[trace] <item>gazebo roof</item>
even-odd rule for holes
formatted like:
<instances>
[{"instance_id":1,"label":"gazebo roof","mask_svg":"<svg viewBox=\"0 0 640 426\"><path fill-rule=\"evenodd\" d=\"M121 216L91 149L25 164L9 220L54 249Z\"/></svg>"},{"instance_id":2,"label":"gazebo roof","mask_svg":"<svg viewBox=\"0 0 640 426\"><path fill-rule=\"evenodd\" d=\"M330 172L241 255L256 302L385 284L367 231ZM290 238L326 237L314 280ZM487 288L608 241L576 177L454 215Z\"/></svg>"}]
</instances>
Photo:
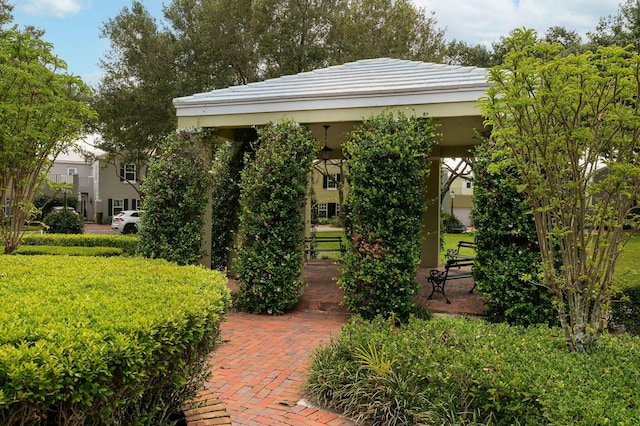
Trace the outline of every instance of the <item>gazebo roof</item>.
<instances>
[{"instance_id":1,"label":"gazebo roof","mask_svg":"<svg viewBox=\"0 0 640 426\"><path fill-rule=\"evenodd\" d=\"M302 123L317 123L329 120L340 121L359 120L377 110L388 108L410 108L419 113L426 112L435 117L479 116L475 101L488 89L487 69L384 58L363 60L244 85L215 90L174 99L174 103L181 127L198 124L204 126L232 126L259 125L287 117Z\"/></svg>"}]
</instances>

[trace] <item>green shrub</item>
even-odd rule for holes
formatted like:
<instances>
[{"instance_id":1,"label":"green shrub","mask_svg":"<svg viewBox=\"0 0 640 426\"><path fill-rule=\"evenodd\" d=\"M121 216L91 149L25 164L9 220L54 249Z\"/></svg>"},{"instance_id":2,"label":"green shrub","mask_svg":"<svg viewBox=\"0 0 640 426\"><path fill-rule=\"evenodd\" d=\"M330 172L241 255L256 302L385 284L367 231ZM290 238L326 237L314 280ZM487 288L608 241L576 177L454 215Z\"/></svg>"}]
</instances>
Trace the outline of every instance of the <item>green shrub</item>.
<instances>
[{"instance_id":1,"label":"green shrub","mask_svg":"<svg viewBox=\"0 0 640 426\"><path fill-rule=\"evenodd\" d=\"M78 256L101 256L106 257L115 256L119 256L123 254L123 250L121 248L107 247L76 247L54 246L21 246L11 254L22 255L55 255Z\"/></svg>"},{"instance_id":2,"label":"green shrub","mask_svg":"<svg viewBox=\"0 0 640 426\"><path fill-rule=\"evenodd\" d=\"M81 234L84 230L84 223L78 214L67 209L63 209L59 211L54 211L48 214L44 217L43 222L46 225L45 230L46 233L62 234Z\"/></svg>"},{"instance_id":3,"label":"green shrub","mask_svg":"<svg viewBox=\"0 0 640 426\"><path fill-rule=\"evenodd\" d=\"M144 206L145 213L140 220L138 253L145 257L154 258L162 258L182 265L195 263L203 257L202 245L204 237L203 231L205 210L208 202L208 192L210 188L210 176L208 172L210 165L207 152L211 149L212 137L206 130L198 133L176 133L170 136L163 142L150 162L146 178L141 186L141 190L144 196Z\"/></svg>"},{"instance_id":4,"label":"green shrub","mask_svg":"<svg viewBox=\"0 0 640 426\"><path fill-rule=\"evenodd\" d=\"M234 233L238 226L239 197L240 191L239 185L241 172L244 166L244 155L252 149L250 141L254 141L257 136L253 130L247 134L241 133L243 139L240 143L224 145L216 154L213 165L212 194L212 210L211 231L212 239L211 248L212 268L223 271L228 267L228 255L233 244Z\"/></svg>"},{"instance_id":5,"label":"green shrub","mask_svg":"<svg viewBox=\"0 0 640 426\"><path fill-rule=\"evenodd\" d=\"M447 213L443 213L441 217L441 222L444 229L447 233L460 233L464 232L465 228L464 224L454 215Z\"/></svg>"},{"instance_id":6,"label":"green shrub","mask_svg":"<svg viewBox=\"0 0 640 426\"><path fill-rule=\"evenodd\" d=\"M21 240L21 245L32 246L55 246L78 247L109 247L118 248L122 250L124 254L133 255L136 251L138 240L138 235L104 234L25 234Z\"/></svg>"},{"instance_id":7,"label":"green shrub","mask_svg":"<svg viewBox=\"0 0 640 426\"><path fill-rule=\"evenodd\" d=\"M237 302L240 309L258 313L281 314L293 308L298 300L303 283L302 277L304 232L304 210L313 160L316 156L317 144L308 130L290 121L286 121L277 125L271 124L259 131L258 146L255 157L243 170L240 186L240 225L238 235L238 247L237 270L240 283Z\"/></svg>"},{"instance_id":8,"label":"green shrub","mask_svg":"<svg viewBox=\"0 0 640 426\"><path fill-rule=\"evenodd\" d=\"M345 261L345 269L338 283L345 293L344 304L352 311L369 318L379 315L394 315L401 321L406 320L413 309L413 299L418 289L416 281L417 267L420 259L421 219L424 208L423 197L424 181L428 171L426 165L434 137L434 126L429 119L423 118L387 115L383 114L369 119L353 132L344 148L350 177L345 219L351 234Z\"/></svg>"},{"instance_id":9,"label":"green shrub","mask_svg":"<svg viewBox=\"0 0 640 426\"><path fill-rule=\"evenodd\" d=\"M550 324L558 324L558 315L552 304L550 294L543 288L536 285L540 259L539 246L530 206L523 195L517 191L515 183L500 175L491 172L491 164L504 159L495 157L489 142L485 144L477 148L474 169L473 217L476 229L475 240L477 251L474 278L478 291L488 296L485 313L486 318L494 322L506 322L513 325L525 325L541 323Z\"/></svg>"},{"instance_id":10,"label":"green shrub","mask_svg":"<svg viewBox=\"0 0 640 426\"><path fill-rule=\"evenodd\" d=\"M440 318L429 321L412 320L400 329L395 328L392 322L377 320L367 322L356 317L342 331L340 337L318 349L313 356L305 388L310 400L323 406L335 409L365 424L391 425L396 424L595 425L600 424L638 424L640 420L640 381L640 339L627 336L604 335L590 353L569 353L560 329L545 326L517 327L474 320Z\"/></svg>"},{"instance_id":11,"label":"green shrub","mask_svg":"<svg viewBox=\"0 0 640 426\"><path fill-rule=\"evenodd\" d=\"M194 266L180 267L161 260L122 258L116 261L104 258L79 258L72 262L56 256L0 256L0 380L0 423L4 425L77 425L166 424L168 415L180 410L185 400L194 396L208 372L206 361L218 338L220 322L229 302L229 294L222 274Z\"/></svg>"},{"instance_id":12,"label":"green shrub","mask_svg":"<svg viewBox=\"0 0 640 426\"><path fill-rule=\"evenodd\" d=\"M619 296L612 301L611 306L611 326L623 326L626 331L640 337L640 286L625 288Z\"/></svg>"}]
</instances>

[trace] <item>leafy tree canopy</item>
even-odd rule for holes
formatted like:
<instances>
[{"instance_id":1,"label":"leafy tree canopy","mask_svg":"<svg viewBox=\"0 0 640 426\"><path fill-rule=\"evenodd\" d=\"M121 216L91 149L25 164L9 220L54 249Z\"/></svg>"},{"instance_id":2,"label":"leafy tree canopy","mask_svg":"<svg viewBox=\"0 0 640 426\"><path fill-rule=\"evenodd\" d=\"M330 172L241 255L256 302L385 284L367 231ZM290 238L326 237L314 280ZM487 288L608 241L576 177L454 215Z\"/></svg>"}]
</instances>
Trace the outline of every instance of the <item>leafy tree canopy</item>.
<instances>
[{"instance_id":1,"label":"leafy tree canopy","mask_svg":"<svg viewBox=\"0 0 640 426\"><path fill-rule=\"evenodd\" d=\"M37 190L44 180L54 158L66 147L78 139L86 121L95 116L88 105L91 92L79 77L66 74L66 64L52 53L53 46L28 29L20 31L15 28L0 31L0 134L0 200L10 200L5 209L0 209L0 234L3 240L5 253L11 253L17 248L23 224L35 214L33 203ZM3 2L0 8L2 19L10 19L10 8Z\"/></svg>"},{"instance_id":2,"label":"leafy tree canopy","mask_svg":"<svg viewBox=\"0 0 640 426\"><path fill-rule=\"evenodd\" d=\"M161 139L172 132L176 125L173 98L214 89L315 69L319 67L366 58L382 56L430 61L440 61L444 53L443 31L438 29L433 15L415 7L407 0L259 0L251 2L239 0L173 0L164 9L164 20L157 22L138 0L103 25L102 36L110 40L111 49L101 62L106 73L98 85L94 106L102 119L97 130L104 138L99 147L109 153L114 163L134 162L141 171Z\"/></svg>"},{"instance_id":3,"label":"leafy tree canopy","mask_svg":"<svg viewBox=\"0 0 640 426\"><path fill-rule=\"evenodd\" d=\"M542 260L540 280L553 296L568 345L572 350L583 351L596 341L605 328L613 286L613 275L618 255L626 237L624 225L638 197L640 189L640 115L640 56L631 50L615 46L577 55L567 55L562 45L539 41L532 30L516 30L506 43L508 51L503 65L493 68L489 78L493 85L481 103L482 110L493 129L492 137L504 150L504 160L493 171L514 172L513 179L531 204Z\"/></svg>"}]
</instances>

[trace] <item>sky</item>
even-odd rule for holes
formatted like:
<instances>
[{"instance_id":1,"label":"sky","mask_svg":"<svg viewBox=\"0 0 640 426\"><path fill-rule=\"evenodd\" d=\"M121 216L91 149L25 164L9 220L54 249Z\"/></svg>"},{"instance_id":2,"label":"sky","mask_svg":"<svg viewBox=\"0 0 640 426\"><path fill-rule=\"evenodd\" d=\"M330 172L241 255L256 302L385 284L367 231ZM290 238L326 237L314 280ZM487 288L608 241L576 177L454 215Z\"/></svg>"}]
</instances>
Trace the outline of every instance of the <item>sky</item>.
<instances>
[{"instance_id":1,"label":"sky","mask_svg":"<svg viewBox=\"0 0 640 426\"><path fill-rule=\"evenodd\" d=\"M584 36L588 31L594 30L601 17L618 14L618 5L624 0L410 0L417 6L434 12L440 28L445 29L445 39L464 41L471 45L484 44L488 46L515 28L524 27L533 28L543 35L550 26L563 26ZM103 23L114 17L125 7L130 6L132 0L9 0L14 6L14 23L21 25L32 25L46 31L44 39L54 44L54 53L67 62L69 72L81 77L87 83L95 87L102 73L99 61L109 49L109 41L98 37ZM161 18L162 5L170 0L142 0L145 7L155 16Z\"/></svg>"}]
</instances>

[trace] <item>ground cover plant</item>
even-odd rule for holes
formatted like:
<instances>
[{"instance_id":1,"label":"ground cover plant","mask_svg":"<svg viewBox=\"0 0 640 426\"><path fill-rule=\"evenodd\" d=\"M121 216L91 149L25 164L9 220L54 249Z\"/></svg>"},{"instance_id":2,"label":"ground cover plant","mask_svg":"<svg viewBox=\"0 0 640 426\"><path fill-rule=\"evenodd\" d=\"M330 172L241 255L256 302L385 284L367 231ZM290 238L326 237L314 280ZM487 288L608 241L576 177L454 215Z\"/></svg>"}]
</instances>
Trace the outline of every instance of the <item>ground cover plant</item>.
<instances>
[{"instance_id":1,"label":"ground cover plant","mask_svg":"<svg viewBox=\"0 0 640 426\"><path fill-rule=\"evenodd\" d=\"M556 425L639 424L640 417L640 338L624 335L616 336L605 333L588 353L568 352L560 327L532 326L527 328L456 318L439 318L427 321L413 319L399 329L392 321L379 319L367 322L356 316L332 342L318 349L313 356L305 388L308 399L324 407L335 409L362 424L390 425L429 424Z\"/></svg>"},{"instance_id":2,"label":"ground cover plant","mask_svg":"<svg viewBox=\"0 0 640 426\"><path fill-rule=\"evenodd\" d=\"M220 273L193 266L182 267L160 260L133 258L79 258L71 262L61 256L6 256L0 256L0 372L0 423L4 425L112 425L129 424L152 425L166 424L169 415L180 411L185 400L193 397L208 373L207 356L214 349L219 333L219 324L229 304L229 296L225 277Z\"/></svg>"}]
</instances>

